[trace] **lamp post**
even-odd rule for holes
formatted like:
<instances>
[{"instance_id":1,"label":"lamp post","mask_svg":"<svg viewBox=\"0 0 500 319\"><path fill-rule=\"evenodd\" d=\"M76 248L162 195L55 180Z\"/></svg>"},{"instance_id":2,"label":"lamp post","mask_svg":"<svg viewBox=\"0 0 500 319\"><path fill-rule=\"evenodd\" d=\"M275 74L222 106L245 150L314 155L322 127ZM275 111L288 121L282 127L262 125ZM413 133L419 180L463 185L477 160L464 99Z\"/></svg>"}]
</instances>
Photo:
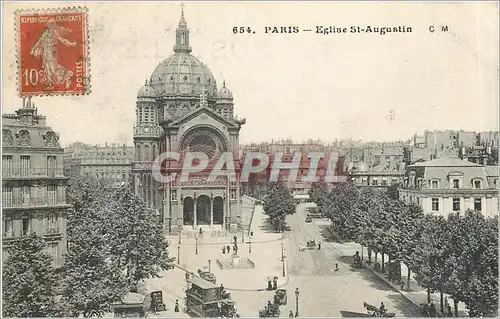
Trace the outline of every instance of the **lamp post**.
<instances>
[{"instance_id":1,"label":"lamp post","mask_svg":"<svg viewBox=\"0 0 500 319\"><path fill-rule=\"evenodd\" d=\"M298 317L299 315L299 290L297 287L295 291L296 301L296 310L295 317Z\"/></svg>"},{"instance_id":2,"label":"lamp post","mask_svg":"<svg viewBox=\"0 0 500 319\"><path fill-rule=\"evenodd\" d=\"M177 251L178 249L177 254L177 264L181 263L180 262L180 246L179 244Z\"/></svg>"},{"instance_id":3,"label":"lamp post","mask_svg":"<svg viewBox=\"0 0 500 319\"><path fill-rule=\"evenodd\" d=\"M285 271L285 257L284 253L283 242L281 242L281 253L282 269L282 277L285 277L286 276Z\"/></svg>"},{"instance_id":4,"label":"lamp post","mask_svg":"<svg viewBox=\"0 0 500 319\"><path fill-rule=\"evenodd\" d=\"M198 252L198 236L196 232L195 234L195 253L197 256Z\"/></svg>"},{"instance_id":5,"label":"lamp post","mask_svg":"<svg viewBox=\"0 0 500 319\"><path fill-rule=\"evenodd\" d=\"M211 272L211 259L208 259L208 262L209 272Z\"/></svg>"},{"instance_id":6,"label":"lamp post","mask_svg":"<svg viewBox=\"0 0 500 319\"><path fill-rule=\"evenodd\" d=\"M251 247L251 239L252 239L250 235L249 240L249 253L251 253L252 252Z\"/></svg>"},{"instance_id":7,"label":"lamp post","mask_svg":"<svg viewBox=\"0 0 500 319\"><path fill-rule=\"evenodd\" d=\"M178 229L178 243L180 246L181 242L181 227L179 224Z\"/></svg>"}]
</instances>

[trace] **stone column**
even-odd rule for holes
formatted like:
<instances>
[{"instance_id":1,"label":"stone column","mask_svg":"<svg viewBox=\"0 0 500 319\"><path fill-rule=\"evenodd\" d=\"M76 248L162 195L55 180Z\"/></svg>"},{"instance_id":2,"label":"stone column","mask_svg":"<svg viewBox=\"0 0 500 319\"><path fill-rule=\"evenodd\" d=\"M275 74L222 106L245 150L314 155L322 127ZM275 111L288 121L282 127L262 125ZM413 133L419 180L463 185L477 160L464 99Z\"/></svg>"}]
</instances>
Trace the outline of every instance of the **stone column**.
<instances>
[{"instance_id":1,"label":"stone column","mask_svg":"<svg viewBox=\"0 0 500 319\"><path fill-rule=\"evenodd\" d=\"M193 220L193 229L196 229L197 225L197 200L195 196L193 199L194 206L193 204L193 215L194 213Z\"/></svg>"},{"instance_id":2,"label":"stone column","mask_svg":"<svg viewBox=\"0 0 500 319\"><path fill-rule=\"evenodd\" d=\"M213 199L211 196L210 201L210 226L212 229L213 223Z\"/></svg>"}]
</instances>

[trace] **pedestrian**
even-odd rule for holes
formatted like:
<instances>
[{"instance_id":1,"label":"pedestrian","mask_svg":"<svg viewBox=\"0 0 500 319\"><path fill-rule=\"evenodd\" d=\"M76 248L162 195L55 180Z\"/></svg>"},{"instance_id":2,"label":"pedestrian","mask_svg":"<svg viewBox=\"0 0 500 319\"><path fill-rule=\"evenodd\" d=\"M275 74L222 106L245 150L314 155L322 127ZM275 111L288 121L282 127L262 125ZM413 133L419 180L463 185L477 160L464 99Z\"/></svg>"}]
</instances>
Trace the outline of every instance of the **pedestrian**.
<instances>
[{"instance_id":1,"label":"pedestrian","mask_svg":"<svg viewBox=\"0 0 500 319\"><path fill-rule=\"evenodd\" d=\"M267 290L272 290L272 285L271 280L268 280L268 285Z\"/></svg>"},{"instance_id":2,"label":"pedestrian","mask_svg":"<svg viewBox=\"0 0 500 319\"><path fill-rule=\"evenodd\" d=\"M179 312L179 303L177 298L175 302L174 312Z\"/></svg>"},{"instance_id":3,"label":"pedestrian","mask_svg":"<svg viewBox=\"0 0 500 319\"><path fill-rule=\"evenodd\" d=\"M230 247L231 246L227 245L226 250L229 255L230 252Z\"/></svg>"},{"instance_id":4,"label":"pedestrian","mask_svg":"<svg viewBox=\"0 0 500 319\"><path fill-rule=\"evenodd\" d=\"M318 250L321 250L321 242L318 242Z\"/></svg>"},{"instance_id":5,"label":"pedestrian","mask_svg":"<svg viewBox=\"0 0 500 319\"><path fill-rule=\"evenodd\" d=\"M339 271L338 263L335 263L335 271Z\"/></svg>"},{"instance_id":6,"label":"pedestrian","mask_svg":"<svg viewBox=\"0 0 500 319\"><path fill-rule=\"evenodd\" d=\"M449 317L453 317L453 314L452 309L450 304L448 304L447 307L447 316Z\"/></svg>"},{"instance_id":7,"label":"pedestrian","mask_svg":"<svg viewBox=\"0 0 500 319\"><path fill-rule=\"evenodd\" d=\"M277 290L277 280L278 279L274 278L273 283L273 290Z\"/></svg>"},{"instance_id":8,"label":"pedestrian","mask_svg":"<svg viewBox=\"0 0 500 319\"><path fill-rule=\"evenodd\" d=\"M436 317L437 315L437 310L435 305L432 299L431 298L429 305L429 316L432 317Z\"/></svg>"},{"instance_id":9,"label":"pedestrian","mask_svg":"<svg viewBox=\"0 0 500 319\"><path fill-rule=\"evenodd\" d=\"M223 254L227 253L226 252L226 246L223 246L222 251Z\"/></svg>"},{"instance_id":10,"label":"pedestrian","mask_svg":"<svg viewBox=\"0 0 500 319\"><path fill-rule=\"evenodd\" d=\"M291 309L289 312L289 318L293 318L294 316L293 312Z\"/></svg>"}]
</instances>

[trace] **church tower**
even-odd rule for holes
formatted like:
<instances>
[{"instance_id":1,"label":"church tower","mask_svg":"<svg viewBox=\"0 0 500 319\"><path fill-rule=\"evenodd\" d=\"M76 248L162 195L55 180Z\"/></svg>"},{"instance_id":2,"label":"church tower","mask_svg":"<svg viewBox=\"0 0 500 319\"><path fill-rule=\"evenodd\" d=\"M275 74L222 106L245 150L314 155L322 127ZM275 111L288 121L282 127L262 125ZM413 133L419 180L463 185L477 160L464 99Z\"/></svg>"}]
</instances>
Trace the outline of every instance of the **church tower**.
<instances>
[{"instance_id":1,"label":"church tower","mask_svg":"<svg viewBox=\"0 0 500 319\"><path fill-rule=\"evenodd\" d=\"M161 129L158 125L158 110L155 98L156 93L146 78L145 84L138 92L136 104L136 123L133 136L135 150L134 167L135 172L133 185L135 194L141 197L148 206L157 208L161 201L162 194L158 192L158 186L151 173L152 163L159 153L159 138L161 134Z\"/></svg>"}]
</instances>

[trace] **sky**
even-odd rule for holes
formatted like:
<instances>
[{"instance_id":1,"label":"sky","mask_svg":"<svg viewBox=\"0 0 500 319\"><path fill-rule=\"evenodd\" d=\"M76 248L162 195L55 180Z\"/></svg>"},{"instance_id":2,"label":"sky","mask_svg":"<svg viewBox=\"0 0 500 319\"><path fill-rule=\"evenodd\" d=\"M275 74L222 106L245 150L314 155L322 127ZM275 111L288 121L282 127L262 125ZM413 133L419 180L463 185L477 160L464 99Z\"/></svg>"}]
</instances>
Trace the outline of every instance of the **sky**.
<instances>
[{"instance_id":1,"label":"sky","mask_svg":"<svg viewBox=\"0 0 500 319\"><path fill-rule=\"evenodd\" d=\"M258 3L186 2L184 8L194 55L210 67L219 87L225 78L226 85L234 94L235 114L248 120L240 132L240 143L245 143L284 138L300 141L311 138L326 141L349 138L368 141L404 140L425 130L460 129L474 131L498 130L498 8L496 3L360 3L322 2ZM159 2L87 3L4 3L2 14L2 113L12 113L23 104L17 93L16 34L14 26L14 10L21 9L84 6L88 8L89 21L91 93L85 96L48 96L32 98L40 113L46 116L48 124L59 133L63 145L78 141L92 144L123 143L131 145L137 92L160 62L173 54L175 32L180 16L180 3ZM413 33L372 34L315 34L316 26L361 27L376 26L411 26ZM292 34L265 34L265 27L295 26L314 31ZM233 34L234 26L250 27L256 34ZM441 26L448 26L448 32L441 32ZM435 26L436 32L429 32L430 25Z\"/></svg>"}]
</instances>

